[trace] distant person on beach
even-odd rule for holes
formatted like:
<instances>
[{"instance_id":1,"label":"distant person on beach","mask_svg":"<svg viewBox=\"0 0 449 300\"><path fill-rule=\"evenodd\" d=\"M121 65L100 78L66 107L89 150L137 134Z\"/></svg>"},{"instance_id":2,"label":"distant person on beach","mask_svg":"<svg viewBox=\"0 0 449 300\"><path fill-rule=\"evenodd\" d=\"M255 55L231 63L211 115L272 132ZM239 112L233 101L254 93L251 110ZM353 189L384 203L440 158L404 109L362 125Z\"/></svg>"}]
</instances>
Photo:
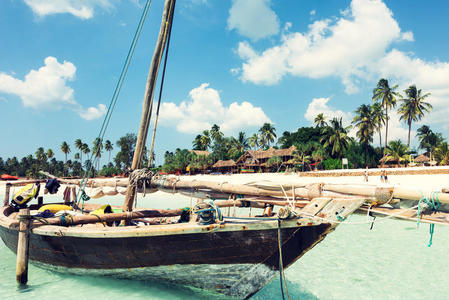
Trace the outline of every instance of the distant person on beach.
<instances>
[{"instance_id":1,"label":"distant person on beach","mask_svg":"<svg viewBox=\"0 0 449 300\"><path fill-rule=\"evenodd\" d=\"M388 183L388 179L386 170L384 170L384 175L383 176L385 184L386 183Z\"/></svg>"},{"instance_id":2,"label":"distant person on beach","mask_svg":"<svg viewBox=\"0 0 449 300\"><path fill-rule=\"evenodd\" d=\"M367 166L365 171L364 174L364 181L367 182L368 182L368 166Z\"/></svg>"},{"instance_id":3,"label":"distant person on beach","mask_svg":"<svg viewBox=\"0 0 449 300\"><path fill-rule=\"evenodd\" d=\"M382 170L381 169L380 178L381 183L385 182L384 179L384 171Z\"/></svg>"}]
</instances>

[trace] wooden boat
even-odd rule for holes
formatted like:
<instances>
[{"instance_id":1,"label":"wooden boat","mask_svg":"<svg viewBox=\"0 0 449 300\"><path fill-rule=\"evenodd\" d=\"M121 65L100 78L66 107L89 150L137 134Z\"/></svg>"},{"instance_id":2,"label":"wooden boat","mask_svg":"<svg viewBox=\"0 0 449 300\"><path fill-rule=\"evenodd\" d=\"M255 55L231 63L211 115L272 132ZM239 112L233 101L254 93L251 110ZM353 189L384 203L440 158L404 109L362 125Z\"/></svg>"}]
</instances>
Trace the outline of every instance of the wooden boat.
<instances>
[{"instance_id":1,"label":"wooden boat","mask_svg":"<svg viewBox=\"0 0 449 300\"><path fill-rule=\"evenodd\" d=\"M19 177L7 174L2 174L0 178L2 179L0 180L18 180L19 178Z\"/></svg>"},{"instance_id":2,"label":"wooden boat","mask_svg":"<svg viewBox=\"0 0 449 300\"><path fill-rule=\"evenodd\" d=\"M44 225L35 220L30 235L29 259L34 263L41 267L66 273L115 276L121 278L155 279L204 289L243 299L250 297L264 286L279 273L279 245L281 245L283 268L287 268L326 236L337 225L318 221L312 218L293 218L279 221L275 218L244 220L224 218L222 222L205 225L194 223L182 223L141 226L107 227L99 226L90 227L53 225ZM11 205L0 209L0 237L8 248L16 252L19 222ZM340 217L345 217L358 207L360 203L336 200L335 202L326 201L327 205L321 205L322 216L333 218L335 212L349 206ZM278 230L282 236L279 241Z\"/></svg>"}]
</instances>

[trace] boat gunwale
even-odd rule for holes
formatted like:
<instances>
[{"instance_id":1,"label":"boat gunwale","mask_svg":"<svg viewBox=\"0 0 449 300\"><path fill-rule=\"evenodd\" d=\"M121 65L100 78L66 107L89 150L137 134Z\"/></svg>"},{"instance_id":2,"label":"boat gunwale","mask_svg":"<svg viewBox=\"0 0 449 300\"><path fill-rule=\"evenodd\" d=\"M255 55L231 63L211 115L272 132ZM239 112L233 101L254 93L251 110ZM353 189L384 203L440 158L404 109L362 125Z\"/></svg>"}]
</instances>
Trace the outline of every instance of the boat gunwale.
<instances>
[{"instance_id":1,"label":"boat gunwale","mask_svg":"<svg viewBox=\"0 0 449 300\"><path fill-rule=\"evenodd\" d=\"M205 225L194 223L181 223L139 226L99 227L90 227L84 226L68 227L56 225L42 225L31 229L33 234L51 236L63 236L93 238L113 238L136 237L171 235L185 234L235 231L258 230L270 230L279 228L278 219L271 220L254 218L255 221L251 221L243 223L239 223L225 222ZM315 219L304 217L285 220L281 220L281 228L291 228L307 226L317 226L324 223ZM5 212L9 207L3 207L0 211L0 226L12 230L18 230L18 226L19 222L8 217Z\"/></svg>"}]
</instances>

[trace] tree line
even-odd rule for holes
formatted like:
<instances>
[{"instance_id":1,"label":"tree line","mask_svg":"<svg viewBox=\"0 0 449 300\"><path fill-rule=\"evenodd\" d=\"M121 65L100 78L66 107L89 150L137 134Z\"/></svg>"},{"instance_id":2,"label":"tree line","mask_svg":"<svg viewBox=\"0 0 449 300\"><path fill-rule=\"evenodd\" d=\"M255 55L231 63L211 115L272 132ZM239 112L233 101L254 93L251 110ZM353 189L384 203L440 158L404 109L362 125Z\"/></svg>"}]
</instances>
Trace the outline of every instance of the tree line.
<instances>
[{"instance_id":1,"label":"tree line","mask_svg":"<svg viewBox=\"0 0 449 300\"><path fill-rule=\"evenodd\" d=\"M218 160L238 159L246 150L267 150L272 144L274 148L287 148L294 145L296 149L293 153L293 162L301 169L312 169L311 164L317 167L327 169L341 168L341 158L348 158L350 168L358 168L367 166L376 167L381 159L386 163L392 161L398 164L410 162L417 153L417 149L410 149L410 138L412 123L419 121L432 109L432 105L424 100L431 94L425 93L414 85L409 86L402 95L397 91L398 85L390 86L388 79L380 79L373 91L372 104L362 104L354 111L355 115L350 126L344 126L341 118L334 118L328 121L324 114L318 114L314 120L314 127L302 127L292 132L286 131L277 139L276 129L272 124L266 123L255 133L247 137L245 132L240 132L235 136L225 137L216 124L196 136L192 143L194 150L207 150L211 152L209 156L195 154L185 149L177 149L173 152L166 151L164 157L165 161L162 167L164 171L185 170L186 166L192 166L198 169L204 169ZM422 125L417 131L419 146L433 160L442 165L449 164L449 156L448 145L441 133L433 132L428 125ZM406 122L408 129L407 144L403 144L401 140L388 141L388 134L390 115L395 106L402 122ZM282 162L279 157L274 157L267 161L268 166L274 166L275 171ZM374 134L379 135L379 147L373 147ZM356 138L351 138L348 133L354 127L356 131ZM382 144L382 133L384 129L384 144Z\"/></svg>"},{"instance_id":2,"label":"tree line","mask_svg":"<svg viewBox=\"0 0 449 300\"><path fill-rule=\"evenodd\" d=\"M63 141L59 149L64 156L64 161L56 160L54 151L50 148L45 150L43 147L39 147L34 154L30 154L20 159L15 157L4 159L0 157L0 174L3 173L24 177L38 178L44 176L38 171L45 171L59 177L79 177L84 175L87 170L90 171L89 176L110 176L125 172L130 169L137 138L135 134L129 133L124 136L119 138L115 144L119 148L117 154L111 160L111 153L114 148L113 143L109 140L102 141L101 139L97 138L92 142L91 146L80 139L76 139L73 144ZM107 163L100 168L100 160L105 150L108 154L108 158ZM147 155L145 154L143 158L143 165L147 164ZM68 157L73 153L73 157Z\"/></svg>"}]
</instances>

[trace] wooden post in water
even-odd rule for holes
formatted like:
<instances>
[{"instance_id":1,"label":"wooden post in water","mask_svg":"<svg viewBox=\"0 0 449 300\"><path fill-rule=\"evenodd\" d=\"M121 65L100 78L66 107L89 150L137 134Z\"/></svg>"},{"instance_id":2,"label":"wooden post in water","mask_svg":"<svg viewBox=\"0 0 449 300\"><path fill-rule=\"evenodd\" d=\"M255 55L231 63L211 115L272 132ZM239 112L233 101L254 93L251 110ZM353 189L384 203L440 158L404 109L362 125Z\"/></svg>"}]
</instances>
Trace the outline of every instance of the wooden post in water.
<instances>
[{"instance_id":1,"label":"wooden post in water","mask_svg":"<svg viewBox=\"0 0 449 300\"><path fill-rule=\"evenodd\" d=\"M19 284L26 284L28 280L28 265L29 243L29 231L30 219L27 218L30 216L30 208L24 208L19 211L19 216L21 216L19 227L18 241L17 250L16 278L16 279Z\"/></svg>"},{"instance_id":2,"label":"wooden post in water","mask_svg":"<svg viewBox=\"0 0 449 300\"><path fill-rule=\"evenodd\" d=\"M3 206L7 206L9 205L9 201L10 193L11 183L6 183L6 187L4 201Z\"/></svg>"},{"instance_id":3,"label":"wooden post in water","mask_svg":"<svg viewBox=\"0 0 449 300\"><path fill-rule=\"evenodd\" d=\"M140 126L133 158L131 169L135 170L140 168L142 158L147 136L152 111L154 90L156 84L159 67L167 40L167 35L172 19L170 16L174 13L173 9L176 0L165 0L165 2L159 36L153 56L147 80L143 104L143 108ZM128 184L125 201L123 207L123 211L131 211L136 193L136 187Z\"/></svg>"}]
</instances>

